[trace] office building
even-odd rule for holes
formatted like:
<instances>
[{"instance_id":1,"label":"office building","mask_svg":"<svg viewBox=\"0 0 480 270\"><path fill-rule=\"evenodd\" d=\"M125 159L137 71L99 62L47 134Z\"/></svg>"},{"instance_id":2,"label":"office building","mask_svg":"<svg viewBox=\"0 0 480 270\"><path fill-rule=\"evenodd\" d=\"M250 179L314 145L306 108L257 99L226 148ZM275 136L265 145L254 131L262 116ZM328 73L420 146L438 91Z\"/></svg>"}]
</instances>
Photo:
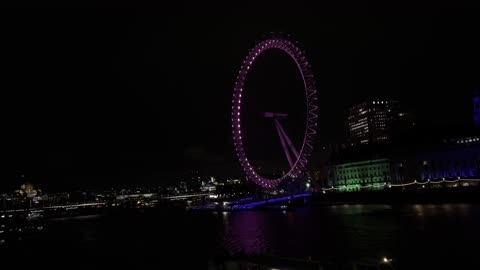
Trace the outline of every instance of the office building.
<instances>
[{"instance_id":1,"label":"office building","mask_svg":"<svg viewBox=\"0 0 480 270\"><path fill-rule=\"evenodd\" d=\"M414 118L412 114L401 109L399 102L394 100L378 100L374 101L364 102L349 108L346 122L348 143L351 145L368 144L390 141L395 133L403 133L409 130L415 125Z\"/></svg>"}]
</instances>

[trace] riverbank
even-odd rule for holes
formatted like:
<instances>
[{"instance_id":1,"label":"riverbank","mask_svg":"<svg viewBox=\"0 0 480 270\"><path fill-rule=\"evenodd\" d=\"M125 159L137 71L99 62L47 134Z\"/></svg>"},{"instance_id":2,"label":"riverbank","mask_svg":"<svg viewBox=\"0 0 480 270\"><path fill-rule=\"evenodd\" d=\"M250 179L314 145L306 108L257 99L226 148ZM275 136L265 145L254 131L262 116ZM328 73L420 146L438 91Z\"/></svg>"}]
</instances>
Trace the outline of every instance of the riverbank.
<instances>
[{"instance_id":1,"label":"riverbank","mask_svg":"<svg viewBox=\"0 0 480 270\"><path fill-rule=\"evenodd\" d=\"M381 191L347 192L338 192L314 193L311 198L311 205L318 205L351 204L423 204L458 203L480 203L480 189L476 188L459 187L457 188L433 189L407 189L403 190L399 189L389 189Z\"/></svg>"}]
</instances>

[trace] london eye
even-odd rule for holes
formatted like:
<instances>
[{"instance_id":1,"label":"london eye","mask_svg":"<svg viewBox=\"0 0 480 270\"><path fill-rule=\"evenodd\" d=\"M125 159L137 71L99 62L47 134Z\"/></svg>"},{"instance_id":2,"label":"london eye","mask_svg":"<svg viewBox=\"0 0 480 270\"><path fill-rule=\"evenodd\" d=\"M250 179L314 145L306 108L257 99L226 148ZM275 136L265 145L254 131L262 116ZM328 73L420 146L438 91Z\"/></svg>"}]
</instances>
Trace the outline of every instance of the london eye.
<instances>
[{"instance_id":1,"label":"london eye","mask_svg":"<svg viewBox=\"0 0 480 270\"><path fill-rule=\"evenodd\" d=\"M298 43L286 36L272 35L257 43L249 52L242 64L235 83L234 87L232 103L232 128L234 147L241 166L248 179L254 182L263 188L275 188L285 180L294 180L304 173L313 149L314 140L317 134L318 106L318 101L316 83L311 68L303 51L299 48ZM302 87L305 91L304 100L305 112L304 133L300 144L295 147L282 124L283 119L287 119L288 115L282 112L264 112L263 116L272 120L275 129L279 138L279 144L282 148L288 163L288 168L281 176L275 177L270 177L262 175L252 164L244 145L244 133L242 132L244 124L241 116L245 108L242 108L242 94L245 90L246 86L246 80L253 68L253 65L259 56L268 50L279 50L287 55L295 64L302 80ZM271 97L271 102L275 102L275 97Z\"/></svg>"}]
</instances>

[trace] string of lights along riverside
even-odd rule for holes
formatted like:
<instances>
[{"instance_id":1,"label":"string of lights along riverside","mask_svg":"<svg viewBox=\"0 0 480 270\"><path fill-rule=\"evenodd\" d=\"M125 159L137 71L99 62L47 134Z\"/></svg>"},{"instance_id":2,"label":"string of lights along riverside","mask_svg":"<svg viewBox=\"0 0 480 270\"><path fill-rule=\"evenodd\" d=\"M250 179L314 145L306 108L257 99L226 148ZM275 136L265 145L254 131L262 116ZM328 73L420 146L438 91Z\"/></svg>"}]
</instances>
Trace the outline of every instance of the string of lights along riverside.
<instances>
[{"instance_id":1,"label":"string of lights along riverside","mask_svg":"<svg viewBox=\"0 0 480 270\"><path fill-rule=\"evenodd\" d=\"M293 180L303 173L313 150L313 144L317 131L318 108L317 103L318 101L316 85L313 74L304 52L300 49L297 42L286 36L282 35L270 35L259 42L250 50L241 67L234 88L232 110L232 127L234 146L240 163L248 179L254 182L263 188L267 189L276 187L285 180ZM289 55L296 65L303 81L305 93L306 118L302 144L297 151L284 129L279 119L285 118L289 115L279 112L265 112L264 116L272 119L279 137L279 143L282 147L289 165L289 169L281 176L277 178L270 178L260 175L251 164L245 150L242 139L242 123L241 119L242 107L242 93L245 89L245 81L257 57L267 50L280 50ZM275 102L275 97L272 97L272 102Z\"/></svg>"}]
</instances>

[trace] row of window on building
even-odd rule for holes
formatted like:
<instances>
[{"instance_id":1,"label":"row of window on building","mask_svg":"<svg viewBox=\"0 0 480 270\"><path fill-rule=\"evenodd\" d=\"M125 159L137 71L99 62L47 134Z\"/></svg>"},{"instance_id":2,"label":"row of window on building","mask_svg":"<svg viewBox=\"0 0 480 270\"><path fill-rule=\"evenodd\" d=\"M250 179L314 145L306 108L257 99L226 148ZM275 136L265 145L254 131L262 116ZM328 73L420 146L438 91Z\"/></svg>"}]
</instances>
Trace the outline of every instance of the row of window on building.
<instances>
[{"instance_id":1,"label":"row of window on building","mask_svg":"<svg viewBox=\"0 0 480 270\"><path fill-rule=\"evenodd\" d=\"M415 154L407 158L388 158L337 164L329 167L328 178L328 186L354 185L358 184L381 183L403 184L407 182L420 181L449 179L454 178L465 178L480 179L480 144L469 148L430 152Z\"/></svg>"}]
</instances>

